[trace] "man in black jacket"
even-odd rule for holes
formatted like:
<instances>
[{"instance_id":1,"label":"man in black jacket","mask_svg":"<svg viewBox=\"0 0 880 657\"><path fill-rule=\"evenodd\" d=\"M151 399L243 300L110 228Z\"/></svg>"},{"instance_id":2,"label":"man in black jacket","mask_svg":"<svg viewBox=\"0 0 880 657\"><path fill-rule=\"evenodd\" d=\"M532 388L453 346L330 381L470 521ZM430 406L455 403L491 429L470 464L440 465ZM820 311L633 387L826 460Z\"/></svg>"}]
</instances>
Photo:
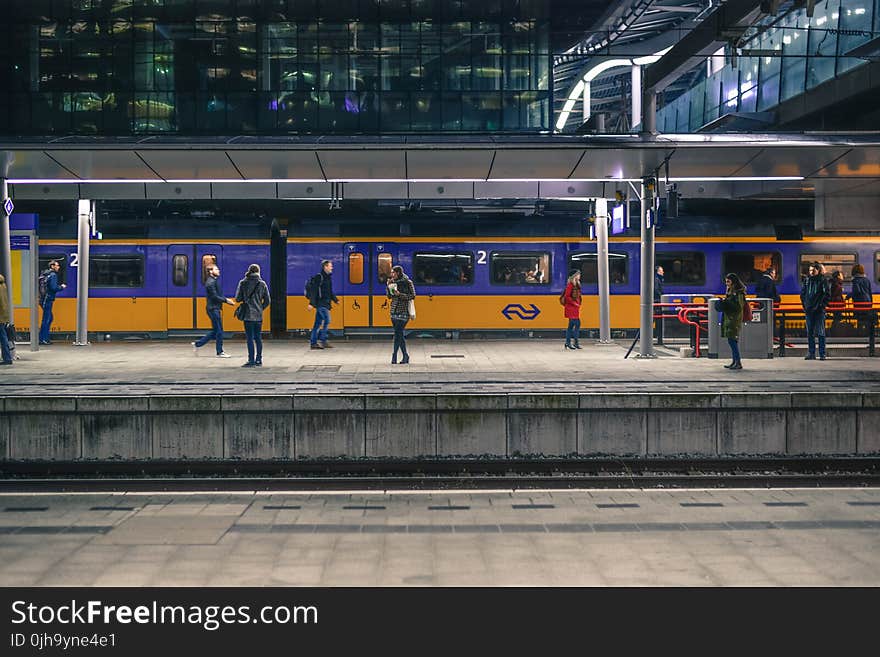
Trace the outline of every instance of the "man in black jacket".
<instances>
[{"instance_id":1,"label":"man in black jacket","mask_svg":"<svg viewBox=\"0 0 880 657\"><path fill-rule=\"evenodd\" d=\"M775 280L776 273L775 268L771 266L764 271L762 276L756 284L755 292L757 297L770 299L777 303L781 302L781 298L778 293Z\"/></svg>"},{"instance_id":2,"label":"man in black jacket","mask_svg":"<svg viewBox=\"0 0 880 657\"><path fill-rule=\"evenodd\" d=\"M321 349L332 348L327 342L328 330L331 319L330 310L331 302L340 303L333 291L331 276L333 269L333 263L325 259L322 263L321 272L312 279L312 283L309 287L309 310L315 309L316 315L310 337L310 349Z\"/></svg>"},{"instance_id":3,"label":"man in black jacket","mask_svg":"<svg viewBox=\"0 0 880 657\"><path fill-rule=\"evenodd\" d=\"M663 266L656 266L655 271L655 277L653 293L653 300L655 304L661 303L664 290L665 274ZM657 319L655 322L655 334L658 345L663 345L663 319ZM665 314L665 310L661 307L654 307L654 314Z\"/></svg>"},{"instance_id":4,"label":"man in black jacket","mask_svg":"<svg viewBox=\"0 0 880 657\"><path fill-rule=\"evenodd\" d=\"M234 301L223 296L219 280L220 270L217 265L213 265L208 271L208 277L205 284L206 296L206 311L212 326L211 331L197 341L192 342L194 353L198 354L198 349L214 338L216 342L216 357L221 358L231 357L223 351L223 339L222 308L224 304L234 305Z\"/></svg>"},{"instance_id":5,"label":"man in black jacket","mask_svg":"<svg viewBox=\"0 0 880 657\"><path fill-rule=\"evenodd\" d=\"M820 360L826 360L825 319L825 309L830 299L830 291L828 282L822 272L822 266L818 263L814 263L809 266L808 276L803 279L801 292L800 296L805 313L808 342L808 354L804 359L813 361L816 357L815 337L818 337Z\"/></svg>"}]
</instances>

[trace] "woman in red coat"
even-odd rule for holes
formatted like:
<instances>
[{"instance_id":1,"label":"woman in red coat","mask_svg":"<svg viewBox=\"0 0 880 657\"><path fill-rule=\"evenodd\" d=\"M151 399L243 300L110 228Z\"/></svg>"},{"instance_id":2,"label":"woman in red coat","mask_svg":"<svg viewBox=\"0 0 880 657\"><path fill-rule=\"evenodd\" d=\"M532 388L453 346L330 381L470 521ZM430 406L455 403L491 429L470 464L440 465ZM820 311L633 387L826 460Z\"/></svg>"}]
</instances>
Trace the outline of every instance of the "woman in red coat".
<instances>
[{"instance_id":1,"label":"woman in red coat","mask_svg":"<svg viewBox=\"0 0 880 657\"><path fill-rule=\"evenodd\" d=\"M570 272L565 290L563 294L564 308L564 315L569 321L566 332L565 349L581 349L579 343L580 321L581 291L581 283L580 285L581 274L580 270L575 269Z\"/></svg>"}]
</instances>

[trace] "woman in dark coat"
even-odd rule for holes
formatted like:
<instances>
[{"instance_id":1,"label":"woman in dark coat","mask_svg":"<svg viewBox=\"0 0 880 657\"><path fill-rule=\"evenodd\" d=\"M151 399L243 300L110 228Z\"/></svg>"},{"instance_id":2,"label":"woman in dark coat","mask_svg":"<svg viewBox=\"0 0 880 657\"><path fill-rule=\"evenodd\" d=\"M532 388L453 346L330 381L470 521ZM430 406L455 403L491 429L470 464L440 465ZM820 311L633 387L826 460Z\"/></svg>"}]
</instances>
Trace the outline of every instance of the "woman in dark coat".
<instances>
[{"instance_id":1,"label":"woman in dark coat","mask_svg":"<svg viewBox=\"0 0 880 657\"><path fill-rule=\"evenodd\" d=\"M267 285L260 276L260 267L256 264L250 264L246 276L238 284L234 301L242 303L244 316L235 315L244 322L248 353L248 361L242 367L257 367L262 366L262 345L261 330L264 310L270 305L270 297ZM236 308L236 313L240 312Z\"/></svg>"},{"instance_id":2,"label":"woman in dark coat","mask_svg":"<svg viewBox=\"0 0 880 657\"><path fill-rule=\"evenodd\" d=\"M582 295L580 282L581 274L580 270L575 269L570 272L563 295L564 309L564 315L569 321L566 332L564 349L581 349L579 344L580 322L580 311Z\"/></svg>"},{"instance_id":3,"label":"woman in dark coat","mask_svg":"<svg viewBox=\"0 0 880 657\"><path fill-rule=\"evenodd\" d=\"M745 287L736 274L730 273L725 277L726 291L724 299L720 300L718 310L723 313L722 328L722 335L727 338L732 354L732 363L724 367L731 370L741 370L742 368L740 352L738 342L743 322L744 306L746 302L745 295Z\"/></svg>"},{"instance_id":4,"label":"woman in dark coat","mask_svg":"<svg viewBox=\"0 0 880 657\"><path fill-rule=\"evenodd\" d=\"M847 300L851 300L856 304L870 304L873 300L871 284L870 280L866 277L864 267L860 264L855 264L852 270L852 289L851 294L847 296ZM857 307L855 313L859 328L859 330L866 330L869 325L870 312L866 310L861 310Z\"/></svg>"},{"instance_id":5,"label":"woman in dark coat","mask_svg":"<svg viewBox=\"0 0 880 657\"><path fill-rule=\"evenodd\" d=\"M388 284L388 296L391 300L390 316L394 330L394 345L391 363L398 364L398 350L402 352L402 358L399 364L406 364L410 362L405 339L405 326L412 317L410 310L410 303L416 296L413 283L405 274L402 267L398 265L392 268L391 274Z\"/></svg>"},{"instance_id":6,"label":"woman in dark coat","mask_svg":"<svg viewBox=\"0 0 880 657\"><path fill-rule=\"evenodd\" d=\"M831 275L830 286L830 303L839 304L844 304L843 281L843 275L839 270L835 270ZM833 311L833 317L832 326L840 324L842 316L842 312L838 310Z\"/></svg>"}]
</instances>

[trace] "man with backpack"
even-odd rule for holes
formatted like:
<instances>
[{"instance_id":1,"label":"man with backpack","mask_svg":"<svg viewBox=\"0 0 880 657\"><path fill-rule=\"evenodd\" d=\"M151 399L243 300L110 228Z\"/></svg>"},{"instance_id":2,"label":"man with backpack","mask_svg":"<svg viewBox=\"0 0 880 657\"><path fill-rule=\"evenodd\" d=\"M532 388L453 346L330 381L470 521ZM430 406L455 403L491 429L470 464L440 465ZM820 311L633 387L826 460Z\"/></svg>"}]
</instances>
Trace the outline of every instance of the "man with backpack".
<instances>
[{"instance_id":1,"label":"man with backpack","mask_svg":"<svg viewBox=\"0 0 880 657\"><path fill-rule=\"evenodd\" d=\"M327 342L328 329L331 319L330 310L331 302L339 303L338 299L333 292L331 276L333 269L333 263L328 260L323 260L321 264L321 272L312 277L307 281L304 292L309 301L308 309L317 311L310 338L310 349L326 349L331 347Z\"/></svg>"},{"instance_id":2,"label":"man with backpack","mask_svg":"<svg viewBox=\"0 0 880 657\"><path fill-rule=\"evenodd\" d=\"M52 310L57 293L66 288L66 284L58 282L58 273L60 270L60 264L56 259L49 263L48 269L41 273L38 280L40 297L40 305L43 311L42 321L39 336L39 343L42 345L50 345L50 331L53 318Z\"/></svg>"}]
</instances>

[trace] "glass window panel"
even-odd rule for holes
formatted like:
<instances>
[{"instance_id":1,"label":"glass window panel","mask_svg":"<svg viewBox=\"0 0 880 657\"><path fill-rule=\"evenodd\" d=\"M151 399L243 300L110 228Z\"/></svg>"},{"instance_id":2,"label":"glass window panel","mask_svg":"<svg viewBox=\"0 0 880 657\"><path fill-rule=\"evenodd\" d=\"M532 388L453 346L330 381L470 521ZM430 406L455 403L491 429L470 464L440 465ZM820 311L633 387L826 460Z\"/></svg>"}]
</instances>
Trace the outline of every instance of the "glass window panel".
<instances>
[{"instance_id":1,"label":"glass window panel","mask_svg":"<svg viewBox=\"0 0 880 657\"><path fill-rule=\"evenodd\" d=\"M814 261L824 265L826 277L830 277L835 270L839 270L843 275L845 281L852 281L852 267L858 263L858 259L857 254L852 253L808 252L802 252L799 257L799 270L801 277L807 276L809 267Z\"/></svg>"},{"instance_id":2,"label":"glass window panel","mask_svg":"<svg viewBox=\"0 0 880 657\"><path fill-rule=\"evenodd\" d=\"M664 267L664 277L666 285L705 285L706 280L705 254L698 252L674 251L676 252L657 252L655 258L655 265Z\"/></svg>"},{"instance_id":3,"label":"glass window panel","mask_svg":"<svg viewBox=\"0 0 880 657\"><path fill-rule=\"evenodd\" d=\"M880 282L880 252L875 252L875 281Z\"/></svg>"},{"instance_id":4,"label":"glass window panel","mask_svg":"<svg viewBox=\"0 0 880 657\"><path fill-rule=\"evenodd\" d=\"M581 273L581 284L598 285L598 254L594 252L585 252L583 253L570 253L568 270L578 269ZM609 285L620 285L628 282L629 259L628 254L619 252L609 252Z\"/></svg>"},{"instance_id":5,"label":"glass window panel","mask_svg":"<svg viewBox=\"0 0 880 657\"><path fill-rule=\"evenodd\" d=\"M549 252L493 252L490 257L490 273L492 285L549 285L551 280L551 261Z\"/></svg>"},{"instance_id":6,"label":"glass window panel","mask_svg":"<svg viewBox=\"0 0 880 657\"><path fill-rule=\"evenodd\" d=\"M783 31L783 50L781 100L786 100L802 93L805 85L806 63L807 32L805 29L798 28L796 29L788 28Z\"/></svg>"},{"instance_id":7,"label":"glass window panel","mask_svg":"<svg viewBox=\"0 0 880 657\"><path fill-rule=\"evenodd\" d=\"M414 282L429 285L457 286L464 285L469 285L473 283L473 255L469 253L416 253L413 259Z\"/></svg>"},{"instance_id":8,"label":"glass window panel","mask_svg":"<svg viewBox=\"0 0 880 657\"><path fill-rule=\"evenodd\" d=\"M391 274L392 262L392 255L388 253L379 253L377 260L377 275L379 283L383 284L387 281Z\"/></svg>"},{"instance_id":9,"label":"glass window panel","mask_svg":"<svg viewBox=\"0 0 880 657\"><path fill-rule=\"evenodd\" d=\"M94 288L144 288L144 256L139 254L93 254L90 259L89 268L89 287Z\"/></svg>"},{"instance_id":10,"label":"glass window panel","mask_svg":"<svg viewBox=\"0 0 880 657\"><path fill-rule=\"evenodd\" d=\"M782 260L780 252L728 252L723 254L722 265L722 277L734 272L746 286L754 285L759 281L765 270L772 266L776 271L776 280L782 280Z\"/></svg>"},{"instance_id":11,"label":"glass window panel","mask_svg":"<svg viewBox=\"0 0 880 657\"><path fill-rule=\"evenodd\" d=\"M182 287L186 286L189 280L189 260L187 255L174 255L172 258L172 281L174 286Z\"/></svg>"},{"instance_id":12,"label":"glass window panel","mask_svg":"<svg viewBox=\"0 0 880 657\"><path fill-rule=\"evenodd\" d=\"M836 31L839 18L840 5L839 0L829 0L816 6L813 17L809 19L810 25L808 50L809 55L807 73L807 88L812 88L831 78L835 75L836 65L837 43L838 37Z\"/></svg>"},{"instance_id":13,"label":"glass window panel","mask_svg":"<svg viewBox=\"0 0 880 657\"><path fill-rule=\"evenodd\" d=\"M350 253L348 258L349 262L349 283L355 285L361 285L364 281L364 257L362 253Z\"/></svg>"}]
</instances>

